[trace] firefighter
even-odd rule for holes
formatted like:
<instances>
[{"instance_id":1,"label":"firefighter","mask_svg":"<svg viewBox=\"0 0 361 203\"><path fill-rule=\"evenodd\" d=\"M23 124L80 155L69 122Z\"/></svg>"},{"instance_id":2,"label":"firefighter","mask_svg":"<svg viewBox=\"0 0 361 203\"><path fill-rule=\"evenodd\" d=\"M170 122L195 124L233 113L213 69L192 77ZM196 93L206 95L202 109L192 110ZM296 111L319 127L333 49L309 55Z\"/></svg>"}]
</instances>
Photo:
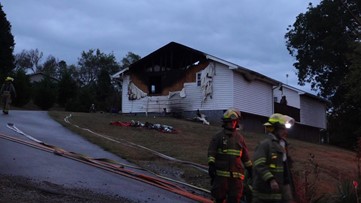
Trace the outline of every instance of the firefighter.
<instances>
[{"instance_id":1,"label":"firefighter","mask_svg":"<svg viewBox=\"0 0 361 203\"><path fill-rule=\"evenodd\" d=\"M4 114L8 114L9 112L10 106L12 99L12 97L16 98L16 92L14 87L12 83L15 80L11 77L7 77L5 80L5 82L2 86L0 92L2 98L3 108L3 112Z\"/></svg>"},{"instance_id":2,"label":"firefighter","mask_svg":"<svg viewBox=\"0 0 361 203\"><path fill-rule=\"evenodd\" d=\"M209 175L211 179L211 193L216 203L221 203L225 200L229 203L239 203L241 199L243 191L243 182L245 178L245 168L247 171L250 179L252 176L252 163L249 157L248 150L243 135L238 130L241 114L239 110L234 108L229 108L224 114L222 119L223 121L222 130L213 137L209 145L208 152Z\"/></svg>"},{"instance_id":3,"label":"firefighter","mask_svg":"<svg viewBox=\"0 0 361 203\"><path fill-rule=\"evenodd\" d=\"M252 203L266 203L270 202L275 203L294 202L291 190L291 175L289 169L289 159L287 151L287 128L291 127L294 123L294 119L288 116L276 113L269 118L267 123L264 124L267 129L268 134L267 138L260 142L258 146L256 147L253 159L254 166L253 169L253 196Z\"/></svg>"}]
</instances>

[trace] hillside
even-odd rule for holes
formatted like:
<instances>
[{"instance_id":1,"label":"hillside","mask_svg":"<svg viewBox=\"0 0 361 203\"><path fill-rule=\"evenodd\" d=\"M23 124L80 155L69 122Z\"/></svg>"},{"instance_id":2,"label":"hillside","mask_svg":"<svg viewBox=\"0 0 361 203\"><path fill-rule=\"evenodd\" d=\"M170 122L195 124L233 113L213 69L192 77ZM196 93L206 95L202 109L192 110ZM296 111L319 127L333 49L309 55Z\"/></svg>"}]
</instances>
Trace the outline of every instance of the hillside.
<instances>
[{"instance_id":1,"label":"hillside","mask_svg":"<svg viewBox=\"0 0 361 203\"><path fill-rule=\"evenodd\" d=\"M209 189L209 178L205 173L183 164L172 162L159 157L143 149L131 147L117 143L112 142L96 135L96 133L109 137L116 140L120 140L134 143L178 159L192 162L203 165L207 165L207 152L208 144L213 134L222 129L219 126L207 125L187 120L163 117L124 116L117 114L95 113L79 113L59 112L53 111L49 113L54 119L61 123L66 127L85 137L92 142L149 170L167 177L187 182L202 188ZM328 196L337 192L337 188L343 181L348 180L350 181L357 177L357 164L354 152L349 151L331 146L314 144L292 139L289 139L290 147L289 146L290 154L293 160L293 171L297 193L299 193L301 198L308 199L306 202L319 197ZM171 126L177 131L174 133L166 133L139 127L125 127L110 125L111 122L117 121L128 122L133 120L143 123L163 124ZM245 138L251 154L252 155L257 143L264 138L264 135L249 132L245 132ZM69 120L71 124L65 123L64 118L70 115ZM89 129L95 133L92 133L81 128ZM74 127L74 124L81 127Z\"/></svg>"}]
</instances>

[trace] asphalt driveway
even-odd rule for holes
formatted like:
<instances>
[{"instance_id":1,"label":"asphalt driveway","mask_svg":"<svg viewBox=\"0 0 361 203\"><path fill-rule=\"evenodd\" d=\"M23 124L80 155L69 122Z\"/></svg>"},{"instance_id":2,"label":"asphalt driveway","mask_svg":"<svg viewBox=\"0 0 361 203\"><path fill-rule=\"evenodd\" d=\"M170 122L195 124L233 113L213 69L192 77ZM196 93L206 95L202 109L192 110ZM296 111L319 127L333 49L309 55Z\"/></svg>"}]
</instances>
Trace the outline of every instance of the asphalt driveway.
<instances>
[{"instance_id":1,"label":"asphalt driveway","mask_svg":"<svg viewBox=\"0 0 361 203\"><path fill-rule=\"evenodd\" d=\"M23 176L38 181L45 181L56 184L62 185L68 188L81 188L105 194L116 195L127 198L136 202L195 202L195 201L179 195L163 190L151 185L101 169L70 159L17 143L4 139L0 139L0 174ZM121 163L130 164L124 160L102 149L70 131L51 119L45 111L20 111L12 110L9 115L0 115L0 133L22 139L29 140L28 138L8 128L6 123L12 123L23 132L35 138L48 144L54 145L63 149L96 158L106 158L114 160Z\"/></svg>"}]
</instances>

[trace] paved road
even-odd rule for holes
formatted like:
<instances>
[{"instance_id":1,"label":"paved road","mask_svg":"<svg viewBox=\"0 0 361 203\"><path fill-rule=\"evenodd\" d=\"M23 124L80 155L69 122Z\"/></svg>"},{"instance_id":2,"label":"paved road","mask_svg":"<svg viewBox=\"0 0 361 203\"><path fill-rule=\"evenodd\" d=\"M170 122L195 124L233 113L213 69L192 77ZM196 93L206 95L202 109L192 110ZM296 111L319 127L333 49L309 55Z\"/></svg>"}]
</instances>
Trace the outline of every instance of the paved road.
<instances>
[{"instance_id":1,"label":"paved road","mask_svg":"<svg viewBox=\"0 0 361 203\"><path fill-rule=\"evenodd\" d=\"M165 191L153 186L119 175L50 153L27 146L9 141L4 139L0 139L0 174L23 176L38 181L45 181L71 188L84 188L101 193L117 195L139 202L194 202L193 200ZM54 145L69 151L79 153L96 158L108 158L123 163L129 164L124 160L108 152L78 136L51 119L45 111L20 111L12 110L9 115L0 115L0 133L28 140L26 137L8 128L6 123L14 123L16 127L25 133L35 138L48 144Z\"/></svg>"}]
</instances>

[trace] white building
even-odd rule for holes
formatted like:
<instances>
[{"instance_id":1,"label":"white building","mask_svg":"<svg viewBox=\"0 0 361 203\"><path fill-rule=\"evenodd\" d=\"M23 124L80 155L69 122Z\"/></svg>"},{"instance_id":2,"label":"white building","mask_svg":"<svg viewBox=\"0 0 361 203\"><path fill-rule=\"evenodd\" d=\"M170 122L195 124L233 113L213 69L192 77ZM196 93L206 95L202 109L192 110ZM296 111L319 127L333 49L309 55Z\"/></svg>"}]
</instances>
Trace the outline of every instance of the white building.
<instances>
[{"instance_id":1,"label":"white building","mask_svg":"<svg viewBox=\"0 0 361 203\"><path fill-rule=\"evenodd\" d=\"M132 64L129 68L118 73L112 77L122 81L122 113L173 114L187 118L193 118L198 109L207 116L207 120L214 122L220 122L223 112L230 107L237 107L242 113L244 131L263 131L263 124L271 114L276 112L286 114L296 119L298 127L292 132L296 138L306 128L308 133L312 131L312 140L319 140L319 129L326 129L326 101L313 95L284 84L261 74L202 52L177 43L171 42ZM279 103L282 96L286 96L288 105Z\"/></svg>"}]
</instances>

